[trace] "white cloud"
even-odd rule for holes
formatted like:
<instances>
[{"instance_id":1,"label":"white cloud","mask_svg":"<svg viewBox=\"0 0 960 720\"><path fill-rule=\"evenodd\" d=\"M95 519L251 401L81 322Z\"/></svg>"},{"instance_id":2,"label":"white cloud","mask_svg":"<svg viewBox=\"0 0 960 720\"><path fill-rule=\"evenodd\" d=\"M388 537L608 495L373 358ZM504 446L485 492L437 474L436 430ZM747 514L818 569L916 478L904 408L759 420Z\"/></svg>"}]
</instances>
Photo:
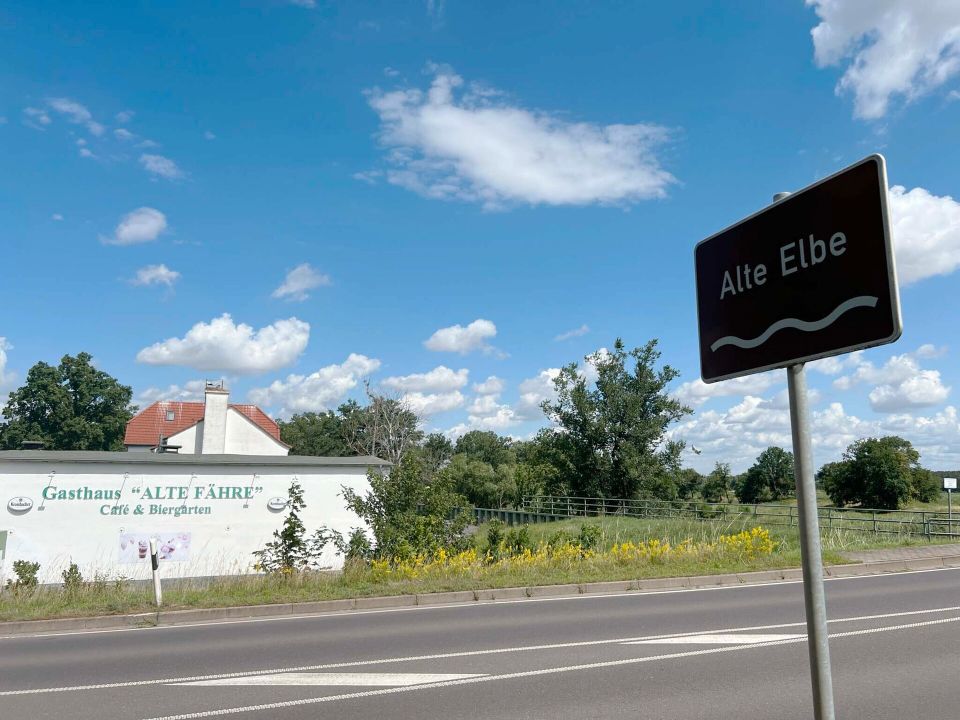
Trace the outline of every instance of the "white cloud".
<instances>
[{"instance_id":1,"label":"white cloud","mask_svg":"<svg viewBox=\"0 0 960 720\"><path fill-rule=\"evenodd\" d=\"M405 393L401 398L401 402L405 404L420 417L425 417L455 409L462 406L466 400L460 391L432 393L413 392Z\"/></svg>"},{"instance_id":2,"label":"white cloud","mask_svg":"<svg viewBox=\"0 0 960 720\"><path fill-rule=\"evenodd\" d=\"M418 373L402 376L391 376L381 382L385 387L403 392L449 392L463 388L468 383L469 370L465 368L455 371L445 366L441 365L425 373Z\"/></svg>"},{"instance_id":3,"label":"white cloud","mask_svg":"<svg viewBox=\"0 0 960 720\"><path fill-rule=\"evenodd\" d=\"M24 118L24 122L31 127L42 130L46 126L50 125L52 121L47 112L43 109L31 107L28 107L23 110Z\"/></svg>"},{"instance_id":4,"label":"white cloud","mask_svg":"<svg viewBox=\"0 0 960 720\"><path fill-rule=\"evenodd\" d=\"M119 140L124 141L130 141L138 137L133 133L129 131L125 128L118 128L113 131L114 136Z\"/></svg>"},{"instance_id":5,"label":"white cloud","mask_svg":"<svg viewBox=\"0 0 960 720\"><path fill-rule=\"evenodd\" d=\"M122 124L128 123L134 118L135 112L131 110L123 110L125 111L118 112L115 116L116 121Z\"/></svg>"},{"instance_id":6,"label":"white cloud","mask_svg":"<svg viewBox=\"0 0 960 720\"><path fill-rule=\"evenodd\" d=\"M940 372L936 370L921 369L917 357L929 358L932 346L924 344L917 352L893 356L881 367L876 367L872 362L861 360L851 374L839 377L832 383L838 390L847 390L862 382L875 385L868 396L872 408L878 412L896 412L915 408L939 405L947 400L951 388L942 383Z\"/></svg>"},{"instance_id":7,"label":"white cloud","mask_svg":"<svg viewBox=\"0 0 960 720\"><path fill-rule=\"evenodd\" d=\"M813 6L821 21L812 31L816 63L819 67L847 65L837 87L837 92L853 92L855 115L867 119L876 119L885 115L893 96L901 96L908 102L941 86L960 72L960 3L949 0L807 0L808 5Z\"/></svg>"},{"instance_id":8,"label":"white cloud","mask_svg":"<svg viewBox=\"0 0 960 720\"><path fill-rule=\"evenodd\" d=\"M47 100L48 106L56 112L64 116L70 123L84 125L92 135L99 136L103 134L105 130L104 126L93 120L92 115L86 107L78 102L67 98L51 98Z\"/></svg>"},{"instance_id":9,"label":"white cloud","mask_svg":"<svg viewBox=\"0 0 960 720\"><path fill-rule=\"evenodd\" d=\"M937 347L931 343L927 343L922 345L914 352L914 356L921 359L932 359L941 357L945 355L947 351L946 346Z\"/></svg>"},{"instance_id":10,"label":"white cloud","mask_svg":"<svg viewBox=\"0 0 960 720\"><path fill-rule=\"evenodd\" d=\"M81 157L94 159L97 157L88 147L82 147L78 150Z\"/></svg>"},{"instance_id":11,"label":"white cloud","mask_svg":"<svg viewBox=\"0 0 960 720\"><path fill-rule=\"evenodd\" d=\"M741 472L751 465L762 450L773 445L789 450L792 446L788 407L774 398L766 400L749 396L726 412L710 411L700 412L671 428L667 437L685 440L700 451L699 455L688 453L686 460L702 471L709 471L715 462L730 462L734 472ZM908 413L889 414L878 420L867 420L847 413L842 404L836 402L812 413L811 424L815 462L819 464L840 459L843 452L851 443L862 438L898 435L912 442L922 455L922 462L928 467L946 469L960 464L960 423L956 408L949 406L931 416L919 416Z\"/></svg>"},{"instance_id":12,"label":"white cloud","mask_svg":"<svg viewBox=\"0 0 960 720\"><path fill-rule=\"evenodd\" d=\"M568 121L549 113L524 109L507 101L501 93L473 84L464 92L462 78L447 69L433 67L435 74L429 90L405 89L384 92L377 88L368 92L368 100L381 119L380 141L388 150L388 181L431 198L482 203L487 209L518 203L553 205L624 204L664 196L674 178L661 168L653 150L668 139L668 130L654 124L598 124Z\"/></svg>"},{"instance_id":13,"label":"white cloud","mask_svg":"<svg viewBox=\"0 0 960 720\"><path fill-rule=\"evenodd\" d=\"M212 140L216 139L216 135L212 132L208 130L206 131L205 131L203 135L204 139L208 140Z\"/></svg>"},{"instance_id":14,"label":"white cloud","mask_svg":"<svg viewBox=\"0 0 960 720\"><path fill-rule=\"evenodd\" d=\"M311 9L316 7L316 0L288 0L289 3L296 6Z\"/></svg>"},{"instance_id":15,"label":"white cloud","mask_svg":"<svg viewBox=\"0 0 960 720\"><path fill-rule=\"evenodd\" d=\"M255 331L250 325L234 323L229 313L207 323L198 321L182 338L171 338L142 349L137 355L138 362L154 365L181 365L204 371L217 370L242 374L261 373L279 369L295 362L308 345L310 325L294 317L267 325Z\"/></svg>"},{"instance_id":16,"label":"white cloud","mask_svg":"<svg viewBox=\"0 0 960 720\"><path fill-rule=\"evenodd\" d=\"M589 326L584 324L579 327L565 332L555 336L554 341L564 341L575 337L579 337L587 334L590 330Z\"/></svg>"},{"instance_id":17,"label":"white cloud","mask_svg":"<svg viewBox=\"0 0 960 720\"><path fill-rule=\"evenodd\" d=\"M148 207L140 207L124 216L116 227L112 237L101 236L100 241L105 244L120 245L131 245L154 241L167 227L166 216L161 211Z\"/></svg>"},{"instance_id":18,"label":"white cloud","mask_svg":"<svg viewBox=\"0 0 960 720\"><path fill-rule=\"evenodd\" d=\"M272 292L272 297L294 301L304 301L309 298L309 290L322 286L327 286L331 284L330 276L317 271L307 263L302 263L288 272L283 282Z\"/></svg>"},{"instance_id":19,"label":"white cloud","mask_svg":"<svg viewBox=\"0 0 960 720\"><path fill-rule=\"evenodd\" d=\"M829 357L810 362L806 364L806 368L827 375L837 375L848 368L855 367L862 362L863 354L863 350L851 353L837 356Z\"/></svg>"},{"instance_id":20,"label":"white cloud","mask_svg":"<svg viewBox=\"0 0 960 720\"><path fill-rule=\"evenodd\" d=\"M495 376L489 376L485 381L473 385L473 390L480 395L498 395L503 391L505 384L503 380Z\"/></svg>"},{"instance_id":21,"label":"white cloud","mask_svg":"<svg viewBox=\"0 0 960 720\"><path fill-rule=\"evenodd\" d=\"M912 408L933 406L943 403L949 395L950 388L943 385L938 371L924 370L896 385L881 385L876 387L870 392L869 397L872 408L879 412L897 412Z\"/></svg>"},{"instance_id":22,"label":"white cloud","mask_svg":"<svg viewBox=\"0 0 960 720\"><path fill-rule=\"evenodd\" d=\"M50 218L54 221L63 221L64 218L62 214L58 213L54 213Z\"/></svg>"},{"instance_id":23,"label":"white cloud","mask_svg":"<svg viewBox=\"0 0 960 720\"><path fill-rule=\"evenodd\" d=\"M131 284L139 286L162 285L170 287L182 276L178 271L171 270L164 264L157 265L149 265L137 270L135 277L131 280Z\"/></svg>"},{"instance_id":24,"label":"white cloud","mask_svg":"<svg viewBox=\"0 0 960 720\"><path fill-rule=\"evenodd\" d=\"M252 389L248 395L250 401L264 407L280 408L278 415L286 417L294 413L327 410L336 407L359 382L363 378L377 370L381 365L380 360L353 353L341 364L334 364L326 366L309 375L290 374L285 380L277 380L266 387Z\"/></svg>"},{"instance_id":25,"label":"white cloud","mask_svg":"<svg viewBox=\"0 0 960 720\"><path fill-rule=\"evenodd\" d=\"M137 396L137 403L142 407L160 400L183 401L196 401L204 399L205 380L190 380L182 386L173 384L164 389L153 387L149 387Z\"/></svg>"},{"instance_id":26,"label":"white cloud","mask_svg":"<svg viewBox=\"0 0 960 720\"><path fill-rule=\"evenodd\" d=\"M496 336L497 330L494 323L484 319L477 319L465 327L458 324L448 327L438 329L424 344L429 350L465 354L478 350L485 352L490 352L494 349L485 341Z\"/></svg>"},{"instance_id":27,"label":"white cloud","mask_svg":"<svg viewBox=\"0 0 960 720\"><path fill-rule=\"evenodd\" d=\"M15 373L8 371L7 367L8 361L7 351L12 349L13 347L5 337L0 336L0 392L5 393L16 378ZM4 394L0 399L5 406L6 397Z\"/></svg>"},{"instance_id":28,"label":"white cloud","mask_svg":"<svg viewBox=\"0 0 960 720\"><path fill-rule=\"evenodd\" d=\"M949 196L935 196L919 186L908 191L902 186L892 186L888 195L892 234L895 246L898 277L903 286L933 276L950 274L960 266L960 204Z\"/></svg>"},{"instance_id":29,"label":"white cloud","mask_svg":"<svg viewBox=\"0 0 960 720\"><path fill-rule=\"evenodd\" d=\"M520 397L516 406L516 413L518 418L528 420L544 420L545 416L540 406L544 400L553 400L556 395L554 381L560 372L560 368L548 368L539 372L536 376L523 380L519 386Z\"/></svg>"},{"instance_id":30,"label":"white cloud","mask_svg":"<svg viewBox=\"0 0 960 720\"><path fill-rule=\"evenodd\" d=\"M140 162L146 171L154 175L170 180L175 180L183 177L184 173L173 160L164 156L156 154L142 154L139 159Z\"/></svg>"},{"instance_id":31,"label":"white cloud","mask_svg":"<svg viewBox=\"0 0 960 720\"><path fill-rule=\"evenodd\" d=\"M764 392L772 386L785 381L785 374L781 371L769 371L709 384L705 383L699 378L693 381L681 384L675 394L678 399L685 404L694 407L700 406L712 398L733 396L756 395Z\"/></svg>"}]
</instances>

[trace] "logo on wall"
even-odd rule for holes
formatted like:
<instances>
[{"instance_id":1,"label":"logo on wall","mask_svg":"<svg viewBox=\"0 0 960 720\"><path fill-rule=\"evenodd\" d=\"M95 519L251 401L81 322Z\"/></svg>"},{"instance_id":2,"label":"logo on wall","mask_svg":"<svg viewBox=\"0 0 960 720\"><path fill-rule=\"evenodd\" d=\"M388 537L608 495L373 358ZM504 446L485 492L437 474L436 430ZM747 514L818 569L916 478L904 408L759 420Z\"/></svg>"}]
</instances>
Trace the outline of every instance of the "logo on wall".
<instances>
[{"instance_id":1,"label":"logo on wall","mask_svg":"<svg viewBox=\"0 0 960 720\"><path fill-rule=\"evenodd\" d=\"M9 512L15 515L23 515L30 511L34 505L34 501L30 498L22 496L18 496L10 499L7 504L7 508Z\"/></svg>"},{"instance_id":2,"label":"logo on wall","mask_svg":"<svg viewBox=\"0 0 960 720\"><path fill-rule=\"evenodd\" d=\"M277 496L269 499L267 506L270 511L277 512L283 511L288 506L288 498Z\"/></svg>"}]
</instances>

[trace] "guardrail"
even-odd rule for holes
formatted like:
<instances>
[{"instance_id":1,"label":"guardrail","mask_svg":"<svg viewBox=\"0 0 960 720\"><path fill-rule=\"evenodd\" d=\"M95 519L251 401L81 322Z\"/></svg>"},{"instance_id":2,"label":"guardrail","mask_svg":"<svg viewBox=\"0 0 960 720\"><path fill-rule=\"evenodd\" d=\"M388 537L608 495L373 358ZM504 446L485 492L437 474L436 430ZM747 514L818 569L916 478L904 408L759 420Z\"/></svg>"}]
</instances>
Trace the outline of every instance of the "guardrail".
<instances>
[{"instance_id":1,"label":"guardrail","mask_svg":"<svg viewBox=\"0 0 960 720\"><path fill-rule=\"evenodd\" d=\"M790 526L798 525L798 508L792 505L720 503L555 496L524 496L520 510L560 518L600 516L618 516L655 519L682 518L701 520L721 520L754 519L764 524ZM885 510L881 509L820 507L818 511L821 530L838 529L887 534L914 534L926 536L960 537L960 513L951 520L945 512L933 511Z\"/></svg>"}]
</instances>

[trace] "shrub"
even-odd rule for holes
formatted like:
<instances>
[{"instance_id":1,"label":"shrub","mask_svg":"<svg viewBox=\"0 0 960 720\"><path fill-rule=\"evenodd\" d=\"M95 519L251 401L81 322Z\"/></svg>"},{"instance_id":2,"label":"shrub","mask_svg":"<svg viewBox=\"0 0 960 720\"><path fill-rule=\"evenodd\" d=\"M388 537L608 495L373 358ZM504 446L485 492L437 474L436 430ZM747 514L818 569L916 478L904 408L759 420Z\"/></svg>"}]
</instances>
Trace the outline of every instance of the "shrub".
<instances>
[{"instance_id":1,"label":"shrub","mask_svg":"<svg viewBox=\"0 0 960 720\"><path fill-rule=\"evenodd\" d=\"M581 524L580 532L577 540L581 548L586 549L592 549L598 546L602 538L603 534L601 527L597 525L585 524Z\"/></svg>"},{"instance_id":2,"label":"shrub","mask_svg":"<svg viewBox=\"0 0 960 720\"><path fill-rule=\"evenodd\" d=\"M16 592L22 590L35 588L38 584L38 580L37 576L40 568L40 563L21 560L13 561L13 570L17 577L15 581L11 579L7 580L6 587Z\"/></svg>"},{"instance_id":3,"label":"shrub","mask_svg":"<svg viewBox=\"0 0 960 720\"><path fill-rule=\"evenodd\" d=\"M256 569L271 573L282 573L287 574L317 568L326 544L335 538L326 527L321 527L311 537L307 537L305 527L300 517L300 513L306 506L301 485L294 479L288 490L288 510L282 528L274 532L272 541L266 544L264 548L253 553L257 560L255 565Z\"/></svg>"},{"instance_id":4,"label":"shrub","mask_svg":"<svg viewBox=\"0 0 960 720\"><path fill-rule=\"evenodd\" d=\"M489 550L496 553L504 539L504 523L498 519L494 519L489 522L487 533L487 545Z\"/></svg>"},{"instance_id":5,"label":"shrub","mask_svg":"<svg viewBox=\"0 0 960 720\"><path fill-rule=\"evenodd\" d=\"M505 542L507 549L511 554L516 555L522 554L524 550L533 548L529 536L529 528L526 524L518 528L511 528L506 535Z\"/></svg>"},{"instance_id":6,"label":"shrub","mask_svg":"<svg viewBox=\"0 0 960 720\"><path fill-rule=\"evenodd\" d=\"M349 537L346 541L340 533L333 532L333 541L338 550L344 557L346 563L364 562L372 556L373 552L371 543L365 532L362 528L357 527L352 529Z\"/></svg>"},{"instance_id":7,"label":"shrub","mask_svg":"<svg viewBox=\"0 0 960 720\"><path fill-rule=\"evenodd\" d=\"M453 491L450 481L441 471L427 481L423 462L415 453L407 453L387 475L372 469L368 474L370 490L362 495L350 488L342 488L347 507L364 520L373 533L375 541L371 556L378 559L400 559L416 555L431 554L442 548L451 551L462 549L469 544L464 532L472 518L463 509L467 504L464 498Z\"/></svg>"},{"instance_id":8,"label":"shrub","mask_svg":"<svg viewBox=\"0 0 960 720\"><path fill-rule=\"evenodd\" d=\"M84 580L77 564L72 561L68 568L61 573L64 588L67 592L78 590L84 586Z\"/></svg>"}]
</instances>

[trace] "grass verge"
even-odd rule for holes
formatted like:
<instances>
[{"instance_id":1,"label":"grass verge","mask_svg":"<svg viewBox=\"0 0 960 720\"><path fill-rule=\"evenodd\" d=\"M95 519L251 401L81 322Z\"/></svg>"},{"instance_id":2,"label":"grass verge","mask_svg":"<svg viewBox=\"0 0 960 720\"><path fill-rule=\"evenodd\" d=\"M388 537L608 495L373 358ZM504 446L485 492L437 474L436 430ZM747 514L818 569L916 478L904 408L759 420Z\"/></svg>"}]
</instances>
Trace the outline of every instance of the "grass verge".
<instances>
[{"instance_id":1,"label":"grass verge","mask_svg":"<svg viewBox=\"0 0 960 720\"><path fill-rule=\"evenodd\" d=\"M474 554L437 562L433 559L391 568L372 566L352 567L340 573L307 573L284 576L253 575L181 582L164 589L164 610L287 603L348 598L524 586L703 575L796 567L800 564L799 540L796 527L769 528L770 552L722 541L756 525L744 519L721 522L686 520L647 520L614 517L567 520L528 527L531 551L496 561L485 559L487 528L483 526L477 531ZM153 610L151 589L126 582L99 579L71 589L45 588L0 593L0 621L25 620L149 612ZM838 530L823 533L824 562L831 564L844 562L842 552L882 547L928 543L913 536L878 536ZM594 551L580 552L571 542L585 524L599 529Z\"/></svg>"}]
</instances>

